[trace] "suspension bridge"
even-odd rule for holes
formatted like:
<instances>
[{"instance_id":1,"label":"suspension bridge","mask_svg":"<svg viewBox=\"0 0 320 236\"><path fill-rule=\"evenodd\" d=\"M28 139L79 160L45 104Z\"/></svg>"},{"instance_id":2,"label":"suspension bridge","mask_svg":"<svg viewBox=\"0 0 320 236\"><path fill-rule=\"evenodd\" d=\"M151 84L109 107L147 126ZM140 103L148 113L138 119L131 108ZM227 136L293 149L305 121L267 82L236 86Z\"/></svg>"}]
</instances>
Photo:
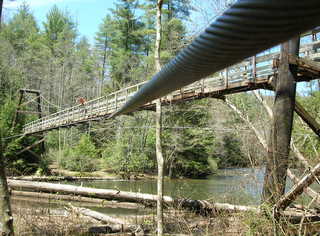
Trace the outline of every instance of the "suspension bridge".
<instances>
[{"instance_id":1,"label":"suspension bridge","mask_svg":"<svg viewBox=\"0 0 320 236\"><path fill-rule=\"evenodd\" d=\"M161 98L161 103L164 105L171 104L188 100L205 98L207 97L220 98L225 95L259 89L273 89L272 84L277 77L278 69L277 62L280 56L279 52L275 49L260 55L249 58L233 66L227 68L215 74L214 76L200 80L173 92ZM31 134L43 132L62 127L67 127L94 120L98 120L109 117L119 109L132 98L147 81L131 86L130 86L110 94L88 101L82 105L77 105L57 112L33 121L24 126L24 134ZM291 58L290 64L294 65L298 67L298 73L297 82L305 81L309 81L320 77L320 63L314 63L314 61L320 60L320 41L313 37L313 42L303 43L300 49L300 58ZM155 109L155 99L139 107L137 110L151 110Z\"/></svg>"},{"instance_id":2,"label":"suspension bridge","mask_svg":"<svg viewBox=\"0 0 320 236\"><path fill-rule=\"evenodd\" d=\"M320 79L320 52L319 29L306 33L320 25L320 0L297 1L287 0L239 0L220 16L200 35L148 81L124 88L111 94L89 101L82 105L71 107L38 119L25 125L23 129L24 135L30 135L44 132L62 127L68 127L81 123L109 118L124 114L128 114L138 110L154 110L156 105L156 99L160 99L162 105L209 97L222 98L226 95L260 89L276 90L272 129L278 132L272 132L272 144L269 148L266 144L268 155L264 187L265 200L276 201L273 209L275 214L284 209L292 202L313 182L320 173L320 163L315 166L294 186L284 195L284 190L286 177L294 109L320 138L320 126L295 100L295 83ZM275 48L269 52L259 53L289 40L291 41L282 45L281 52ZM308 43L302 39L311 35L312 39ZM297 38L300 34L302 38L299 45ZM274 194L279 194L274 200Z\"/></svg>"},{"instance_id":3,"label":"suspension bridge","mask_svg":"<svg viewBox=\"0 0 320 236\"><path fill-rule=\"evenodd\" d=\"M279 73L279 53L275 52L264 55L254 56L263 51L304 33L319 26L320 18L320 0L297 1L285 0L278 1L262 0L243 0L235 3L220 16L175 57L168 63L149 81L125 88L106 96L89 101L84 105L75 106L41 118L25 125L24 130L24 135L43 132L62 127L67 127L92 120L98 120L132 112L136 110L154 109L155 104L154 100L160 97L162 104L167 104L205 97L221 97L228 94L247 91L260 88L272 89L274 81ZM298 70L298 75L295 82L306 81L319 78L319 65L312 61L319 59L317 32L311 31L313 43L301 45L300 57L296 58L291 55L285 63L296 66Z\"/></svg>"}]
</instances>

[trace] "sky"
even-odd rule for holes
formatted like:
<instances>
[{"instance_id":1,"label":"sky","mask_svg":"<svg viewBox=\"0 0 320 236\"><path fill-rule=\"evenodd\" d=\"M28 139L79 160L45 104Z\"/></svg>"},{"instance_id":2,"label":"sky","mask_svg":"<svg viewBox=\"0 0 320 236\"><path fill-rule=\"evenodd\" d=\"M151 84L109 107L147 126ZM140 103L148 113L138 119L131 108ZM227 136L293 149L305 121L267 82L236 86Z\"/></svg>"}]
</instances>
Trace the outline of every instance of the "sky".
<instances>
[{"instance_id":1,"label":"sky","mask_svg":"<svg viewBox=\"0 0 320 236\"><path fill-rule=\"evenodd\" d=\"M45 19L48 12L55 3L60 9L68 11L78 24L78 31L81 36L86 36L93 43L95 33L98 31L99 25L102 21L102 20L108 12L108 9L113 7L115 0L24 0L26 2L27 2L40 25L42 28L42 23ZM18 0L12 1L8 0L4 0L4 16L7 17L13 14L22 2L23 0Z\"/></svg>"},{"instance_id":2,"label":"sky","mask_svg":"<svg viewBox=\"0 0 320 236\"><path fill-rule=\"evenodd\" d=\"M42 27L42 22L45 21L46 15L53 5L57 5L60 9L69 11L69 13L78 24L78 31L80 36L86 36L92 44L94 41L95 34L98 30L99 26L102 20L113 6L116 0L13 0L4 0L4 9L3 14L6 19L11 16L18 8L20 4L24 1L29 5L38 22L40 27ZM199 8L195 11L191 11L191 15L186 23L188 31L192 34L197 34L201 32L207 24L213 20L212 15L214 15L213 7L206 1L198 1L198 4L193 6L193 8Z\"/></svg>"}]
</instances>

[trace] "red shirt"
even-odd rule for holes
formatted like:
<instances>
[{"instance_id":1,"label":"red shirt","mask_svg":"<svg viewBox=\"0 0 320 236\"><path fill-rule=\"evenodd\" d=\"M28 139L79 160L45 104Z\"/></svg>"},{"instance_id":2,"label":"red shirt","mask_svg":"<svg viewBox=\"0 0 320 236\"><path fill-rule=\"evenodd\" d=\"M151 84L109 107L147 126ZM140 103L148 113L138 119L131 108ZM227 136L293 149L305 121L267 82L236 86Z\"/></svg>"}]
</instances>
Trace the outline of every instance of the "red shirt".
<instances>
[{"instance_id":1,"label":"red shirt","mask_svg":"<svg viewBox=\"0 0 320 236\"><path fill-rule=\"evenodd\" d=\"M81 96L78 100L78 103L82 105L85 105L83 104L87 101L82 97Z\"/></svg>"}]
</instances>

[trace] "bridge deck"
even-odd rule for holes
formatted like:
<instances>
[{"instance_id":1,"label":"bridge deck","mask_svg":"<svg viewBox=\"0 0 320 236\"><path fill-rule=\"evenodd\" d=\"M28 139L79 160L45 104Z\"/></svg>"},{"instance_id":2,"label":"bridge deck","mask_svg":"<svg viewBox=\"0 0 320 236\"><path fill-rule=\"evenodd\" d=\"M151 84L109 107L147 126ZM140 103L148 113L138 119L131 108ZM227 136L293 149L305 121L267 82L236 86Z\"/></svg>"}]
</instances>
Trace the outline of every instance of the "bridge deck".
<instances>
[{"instance_id":1,"label":"bridge deck","mask_svg":"<svg viewBox=\"0 0 320 236\"><path fill-rule=\"evenodd\" d=\"M194 99L198 99L206 97L220 97L224 95L257 89L259 88L272 89L271 84L272 79L276 78L277 73L276 60L279 56L279 52L274 52L268 54L254 57L228 68L212 77L203 79L180 89L166 96L161 98L162 105L169 104L186 100ZM81 123L108 117L116 111L134 95L146 82L143 82L120 90L113 93L87 102L83 105L79 105L65 109L29 123L24 126L24 134L29 134L47 131L61 127L66 127ZM313 67L305 63L301 63L293 58L292 63L298 65L299 75L296 82L320 78L320 73L317 66ZM320 60L320 40L306 44L302 44L300 51L300 56L309 60ZM156 102L151 102L140 107L141 110L146 109L154 109Z\"/></svg>"}]
</instances>

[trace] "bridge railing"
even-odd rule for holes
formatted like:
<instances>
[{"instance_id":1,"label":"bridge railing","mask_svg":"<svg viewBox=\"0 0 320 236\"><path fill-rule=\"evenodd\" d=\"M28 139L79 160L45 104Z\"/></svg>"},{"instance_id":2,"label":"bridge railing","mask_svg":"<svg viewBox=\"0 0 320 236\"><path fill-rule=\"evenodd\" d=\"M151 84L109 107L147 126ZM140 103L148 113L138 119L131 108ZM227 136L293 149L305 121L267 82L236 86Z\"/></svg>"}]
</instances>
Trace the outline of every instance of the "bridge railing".
<instances>
[{"instance_id":1,"label":"bridge railing","mask_svg":"<svg viewBox=\"0 0 320 236\"><path fill-rule=\"evenodd\" d=\"M248 83L254 83L273 75L274 75L275 71L273 64L274 59L279 57L279 49L276 48L272 51L265 55L260 55L247 59L216 74L212 77L203 79L175 91L174 92L163 97L162 100L168 102L175 100L176 98L181 99L187 94L192 93L196 94L207 93L214 90L217 91L227 89L235 84ZM24 133L32 133L39 132L53 128L67 126L73 124L84 122L88 120L103 117L110 115L116 111L138 91L146 82L142 82L138 84L124 88L108 95L91 100L82 105L77 105L60 111L31 122L24 126ZM320 40L309 43L303 44L300 49L300 56L305 57L309 57L313 59L320 56L319 48L320 44Z\"/></svg>"}]
</instances>

